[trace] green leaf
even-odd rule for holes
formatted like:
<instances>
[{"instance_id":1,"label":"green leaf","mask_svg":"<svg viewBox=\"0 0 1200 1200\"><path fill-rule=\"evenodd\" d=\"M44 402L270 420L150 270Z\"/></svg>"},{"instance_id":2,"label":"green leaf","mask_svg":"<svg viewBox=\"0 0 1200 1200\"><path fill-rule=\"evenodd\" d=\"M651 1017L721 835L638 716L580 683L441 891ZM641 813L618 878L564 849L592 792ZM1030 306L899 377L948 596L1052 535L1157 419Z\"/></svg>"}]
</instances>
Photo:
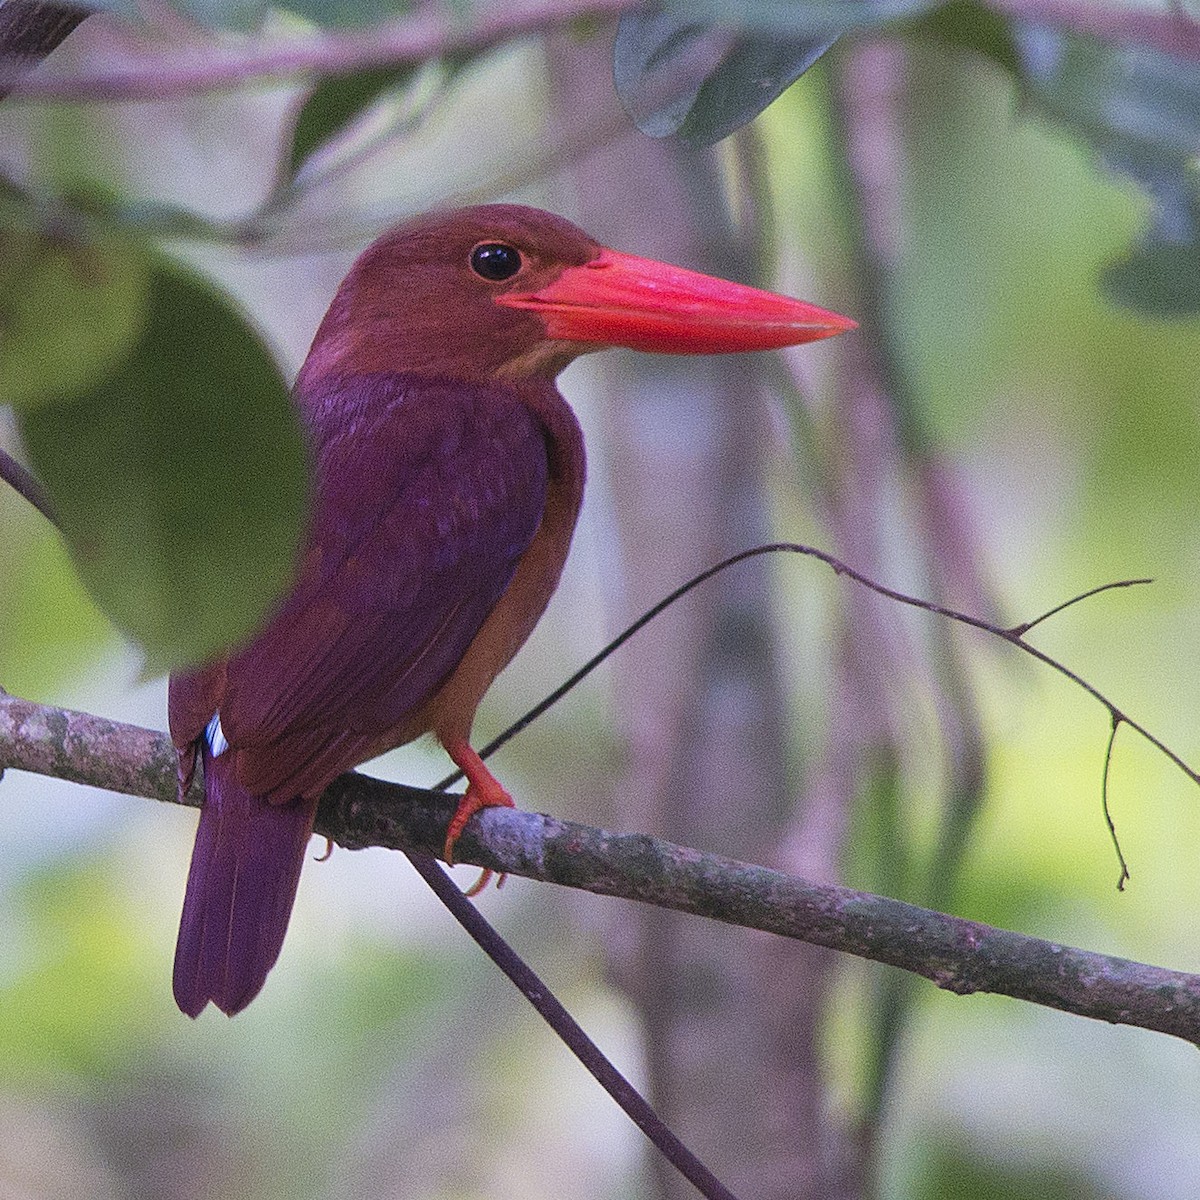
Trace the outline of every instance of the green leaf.
<instances>
[{"instance_id":1,"label":"green leaf","mask_svg":"<svg viewBox=\"0 0 1200 1200\"><path fill-rule=\"evenodd\" d=\"M946 44L973 52L990 59L1015 76L1019 73L1018 54L1008 22L1000 13L972 0L952 0L931 11L913 28L918 35L928 34Z\"/></svg>"},{"instance_id":2,"label":"green leaf","mask_svg":"<svg viewBox=\"0 0 1200 1200\"><path fill-rule=\"evenodd\" d=\"M855 29L910 18L934 6L934 0L689 0L666 0L621 16L614 46L614 84L623 106L642 131L656 138L677 135L695 145L709 145L742 127L759 114L816 61L841 34Z\"/></svg>"},{"instance_id":3,"label":"green leaf","mask_svg":"<svg viewBox=\"0 0 1200 1200\"><path fill-rule=\"evenodd\" d=\"M408 66L364 70L348 76L327 78L316 85L300 108L293 127L288 175L292 176L313 151L334 137L354 119L386 92L402 85L414 74L415 68Z\"/></svg>"},{"instance_id":4,"label":"green leaf","mask_svg":"<svg viewBox=\"0 0 1200 1200\"><path fill-rule=\"evenodd\" d=\"M1159 317L1200 313L1200 179L1196 167L1196 147L1200 145L1200 74L1194 65L1150 49L1103 44L1052 29L1026 25L1019 29L1017 41L1023 75L1029 94L1040 110L1081 138L1110 169L1133 180L1153 201L1152 221L1140 246L1104 273L1103 283L1117 301Z\"/></svg>"},{"instance_id":5,"label":"green leaf","mask_svg":"<svg viewBox=\"0 0 1200 1200\"><path fill-rule=\"evenodd\" d=\"M626 14L620 21L614 46L614 82L621 102L640 129L652 137L666 137L677 133L692 144L711 145L755 118L830 47L832 39L781 39L754 36L731 38L722 30L667 13L650 11Z\"/></svg>"},{"instance_id":6,"label":"green leaf","mask_svg":"<svg viewBox=\"0 0 1200 1200\"><path fill-rule=\"evenodd\" d=\"M0 230L0 403L25 406L77 396L92 381L121 362L139 338L145 317L149 278L143 256L116 237L53 234L16 224Z\"/></svg>"},{"instance_id":7,"label":"green leaf","mask_svg":"<svg viewBox=\"0 0 1200 1200\"><path fill-rule=\"evenodd\" d=\"M809 39L780 41L772 38L744 38L734 47L719 68L702 85L679 130L683 140L695 145L710 145L728 136L751 121L780 95L831 47L836 39Z\"/></svg>"},{"instance_id":8,"label":"green leaf","mask_svg":"<svg viewBox=\"0 0 1200 1200\"><path fill-rule=\"evenodd\" d=\"M214 289L173 263L147 255L148 291L145 323L138 345L125 360L69 402L32 408L20 415L20 428L33 466L49 491L76 565L86 586L116 625L143 645L152 669L196 663L250 636L292 577L306 508L306 457L299 422L274 363L254 333Z\"/></svg>"},{"instance_id":9,"label":"green leaf","mask_svg":"<svg viewBox=\"0 0 1200 1200\"><path fill-rule=\"evenodd\" d=\"M651 8L623 15L619 21L614 44L613 80L619 100L639 129L651 137L663 138L675 134L686 119L707 74L713 69L708 60L717 60L728 50L724 32L701 23L688 21Z\"/></svg>"},{"instance_id":10,"label":"green leaf","mask_svg":"<svg viewBox=\"0 0 1200 1200\"><path fill-rule=\"evenodd\" d=\"M1162 238L1150 237L1142 246L1132 249L1127 257L1108 266L1102 274L1101 281L1107 293L1119 304L1161 318L1190 316L1200 312L1200 242L1196 238L1178 243ZM1200 211L1193 209L1193 221L1200 225Z\"/></svg>"},{"instance_id":11,"label":"green leaf","mask_svg":"<svg viewBox=\"0 0 1200 1200\"><path fill-rule=\"evenodd\" d=\"M414 7L410 0L291 0L285 5L290 11L307 18L323 27L364 27L410 13Z\"/></svg>"}]
</instances>

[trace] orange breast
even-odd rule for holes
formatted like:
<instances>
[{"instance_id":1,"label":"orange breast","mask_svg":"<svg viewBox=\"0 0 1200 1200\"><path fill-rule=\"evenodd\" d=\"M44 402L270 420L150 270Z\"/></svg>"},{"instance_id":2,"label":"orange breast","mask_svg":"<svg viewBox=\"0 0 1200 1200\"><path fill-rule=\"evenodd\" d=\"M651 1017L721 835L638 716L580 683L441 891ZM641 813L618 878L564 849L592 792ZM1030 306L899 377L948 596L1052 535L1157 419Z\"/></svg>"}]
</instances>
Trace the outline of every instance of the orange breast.
<instances>
[{"instance_id":1,"label":"orange breast","mask_svg":"<svg viewBox=\"0 0 1200 1200\"><path fill-rule=\"evenodd\" d=\"M468 738L476 709L486 690L528 638L556 588L568 552L579 509L579 499L567 485L551 483L541 526L520 561L512 582L472 642L460 664L432 700L428 709L428 725L442 743Z\"/></svg>"},{"instance_id":2,"label":"orange breast","mask_svg":"<svg viewBox=\"0 0 1200 1200\"><path fill-rule=\"evenodd\" d=\"M523 398L546 429L550 476L545 509L537 534L520 560L511 583L475 637L461 662L420 714L420 728L408 732L406 740L431 729L442 743L468 738L477 707L487 689L528 638L557 587L570 546L582 501L586 470L582 433L572 410L553 387L530 387Z\"/></svg>"}]
</instances>

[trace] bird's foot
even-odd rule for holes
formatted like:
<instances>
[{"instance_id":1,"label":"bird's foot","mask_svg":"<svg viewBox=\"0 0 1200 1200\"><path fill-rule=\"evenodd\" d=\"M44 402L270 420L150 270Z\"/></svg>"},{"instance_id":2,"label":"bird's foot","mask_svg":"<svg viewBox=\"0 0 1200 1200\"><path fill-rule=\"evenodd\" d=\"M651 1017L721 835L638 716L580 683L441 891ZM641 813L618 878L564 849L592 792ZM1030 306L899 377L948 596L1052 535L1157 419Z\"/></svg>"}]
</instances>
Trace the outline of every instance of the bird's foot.
<instances>
[{"instance_id":1,"label":"bird's foot","mask_svg":"<svg viewBox=\"0 0 1200 1200\"><path fill-rule=\"evenodd\" d=\"M466 777L469 784L448 824L443 857L448 865L453 865L455 844L472 816L486 807L515 807L513 799L464 739L445 745L447 752ZM465 893L468 897L476 895L484 889L495 873L485 868L479 879ZM502 886L505 876L501 874L497 887Z\"/></svg>"}]
</instances>

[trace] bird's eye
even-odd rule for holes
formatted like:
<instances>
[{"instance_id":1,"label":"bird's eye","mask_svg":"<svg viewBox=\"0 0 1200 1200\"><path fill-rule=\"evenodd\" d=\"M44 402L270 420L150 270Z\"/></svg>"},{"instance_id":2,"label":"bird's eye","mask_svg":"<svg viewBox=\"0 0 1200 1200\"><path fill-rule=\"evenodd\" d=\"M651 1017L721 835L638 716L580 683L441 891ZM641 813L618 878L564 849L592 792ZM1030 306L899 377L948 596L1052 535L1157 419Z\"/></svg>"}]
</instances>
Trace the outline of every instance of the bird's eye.
<instances>
[{"instance_id":1,"label":"bird's eye","mask_svg":"<svg viewBox=\"0 0 1200 1200\"><path fill-rule=\"evenodd\" d=\"M522 265L522 257L518 250L508 244L488 242L477 245L471 252L470 263L472 270L481 277L490 281L501 281L509 279L519 271Z\"/></svg>"}]
</instances>

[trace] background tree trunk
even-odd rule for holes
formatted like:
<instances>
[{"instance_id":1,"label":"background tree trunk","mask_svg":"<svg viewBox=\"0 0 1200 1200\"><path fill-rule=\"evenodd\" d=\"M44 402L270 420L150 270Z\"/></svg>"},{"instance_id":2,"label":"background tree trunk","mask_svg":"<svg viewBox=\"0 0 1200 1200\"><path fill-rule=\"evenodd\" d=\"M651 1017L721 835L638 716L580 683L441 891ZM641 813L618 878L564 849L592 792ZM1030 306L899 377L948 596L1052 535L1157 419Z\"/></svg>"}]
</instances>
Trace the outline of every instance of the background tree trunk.
<instances>
[{"instance_id":1,"label":"background tree trunk","mask_svg":"<svg viewBox=\"0 0 1200 1200\"><path fill-rule=\"evenodd\" d=\"M736 1193L766 1200L835 1196L818 1033L832 963L830 954L656 911L624 909L614 932L614 974L642 1015L651 1098L670 1125ZM619 786L612 819L617 827L642 830L765 864L778 864L784 842L797 854L799 773L789 762L786 696L781 682L770 601L769 564L759 560L723 574L658 620L633 652L618 657L614 686L631 754L628 777ZM601 364L607 474L619 537L624 594L612 620L618 629L684 579L729 554L772 538L764 468L780 451L755 363L744 358L646 360L609 355ZM726 208L717 155L632 135L588 156L574 171L579 220L599 239L632 251L752 282L754 230L735 229ZM583 46L560 39L552 51L561 117L567 125L614 103L606 45L599 39ZM659 1195L690 1200L692 1190L664 1164L654 1161ZM803 855L811 872L834 878L837 839ZM654 213L640 228L630 214Z\"/></svg>"}]
</instances>

